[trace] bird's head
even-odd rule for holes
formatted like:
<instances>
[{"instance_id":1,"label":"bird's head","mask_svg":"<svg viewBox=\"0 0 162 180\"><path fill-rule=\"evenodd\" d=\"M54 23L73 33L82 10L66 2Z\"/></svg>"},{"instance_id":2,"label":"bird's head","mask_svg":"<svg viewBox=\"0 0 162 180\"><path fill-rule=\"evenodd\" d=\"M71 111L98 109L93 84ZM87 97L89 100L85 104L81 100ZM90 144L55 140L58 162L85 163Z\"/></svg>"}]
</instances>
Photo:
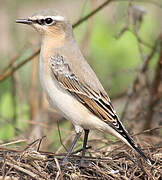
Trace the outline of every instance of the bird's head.
<instances>
[{"instance_id":1,"label":"bird's head","mask_svg":"<svg viewBox=\"0 0 162 180\"><path fill-rule=\"evenodd\" d=\"M21 23L29 25L33 27L43 36L51 36L55 37L62 36L65 38L66 36L68 37L72 35L72 27L70 23L69 22L66 17L59 12L48 9L49 10L43 10L36 13L32 15L32 16L25 19L20 19L16 20L17 23Z\"/></svg>"}]
</instances>

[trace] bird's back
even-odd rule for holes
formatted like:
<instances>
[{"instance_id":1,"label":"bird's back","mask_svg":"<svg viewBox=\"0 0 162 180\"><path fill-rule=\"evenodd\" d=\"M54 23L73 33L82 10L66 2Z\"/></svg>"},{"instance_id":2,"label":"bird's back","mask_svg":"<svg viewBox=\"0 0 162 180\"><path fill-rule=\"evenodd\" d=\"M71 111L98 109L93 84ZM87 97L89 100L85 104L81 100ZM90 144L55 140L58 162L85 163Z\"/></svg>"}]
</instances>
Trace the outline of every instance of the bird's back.
<instances>
[{"instance_id":1,"label":"bird's back","mask_svg":"<svg viewBox=\"0 0 162 180\"><path fill-rule=\"evenodd\" d=\"M67 42L70 44L65 46L66 47L59 48L56 50L55 48L55 54L57 54L62 55L72 71L79 80L81 83L85 84L95 91L95 92L99 94L101 93L106 97L108 98L108 96L99 80L96 75L95 73L88 63L84 57L77 44L76 41L72 41L74 42ZM66 48L69 47L71 48Z\"/></svg>"}]
</instances>

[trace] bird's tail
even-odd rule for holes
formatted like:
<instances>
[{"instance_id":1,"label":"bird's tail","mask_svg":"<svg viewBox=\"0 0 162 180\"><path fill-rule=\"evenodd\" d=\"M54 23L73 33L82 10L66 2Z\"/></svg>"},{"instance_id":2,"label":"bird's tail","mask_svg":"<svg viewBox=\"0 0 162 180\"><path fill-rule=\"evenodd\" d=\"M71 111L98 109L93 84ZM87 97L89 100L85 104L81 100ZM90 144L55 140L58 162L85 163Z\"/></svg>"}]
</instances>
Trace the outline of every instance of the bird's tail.
<instances>
[{"instance_id":1,"label":"bird's tail","mask_svg":"<svg viewBox=\"0 0 162 180\"><path fill-rule=\"evenodd\" d=\"M147 158L141 149L136 145L133 145L135 146L131 146L136 150L136 153L137 151L139 155L146 161L148 165L152 166L152 165L151 161Z\"/></svg>"},{"instance_id":2,"label":"bird's tail","mask_svg":"<svg viewBox=\"0 0 162 180\"><path fill-rule=\"evenodd\" d=\"M118 117L116 119L118 123L116 124L118 124L118 128L115 128L116 131L118 131L118 135L116 134L119 138L123 141L133 149L146 161L148 165L152 166L152 165L151 161L147 158L143 152L134 141L128 133L120 121Z\"/></svg>"}]
</instances>

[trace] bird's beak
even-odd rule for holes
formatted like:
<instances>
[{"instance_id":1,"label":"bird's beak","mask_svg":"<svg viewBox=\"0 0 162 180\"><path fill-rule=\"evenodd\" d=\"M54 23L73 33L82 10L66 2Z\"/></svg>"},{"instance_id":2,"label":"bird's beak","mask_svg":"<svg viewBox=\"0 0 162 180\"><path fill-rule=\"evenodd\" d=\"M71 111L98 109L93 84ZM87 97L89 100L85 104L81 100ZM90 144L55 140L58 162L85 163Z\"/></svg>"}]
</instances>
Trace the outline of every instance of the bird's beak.
<instances>
[{"instance_id":1,"label":"bird's beak","mask_svg":"<svg viewBox=\"0 0 162 180\"><path fill-rule=\"evenodd\" d=\"M28 19L18 19L17 18L16 23L19 23L31 25L33 23L32 20Z\"/></svg>"}]
</instances>

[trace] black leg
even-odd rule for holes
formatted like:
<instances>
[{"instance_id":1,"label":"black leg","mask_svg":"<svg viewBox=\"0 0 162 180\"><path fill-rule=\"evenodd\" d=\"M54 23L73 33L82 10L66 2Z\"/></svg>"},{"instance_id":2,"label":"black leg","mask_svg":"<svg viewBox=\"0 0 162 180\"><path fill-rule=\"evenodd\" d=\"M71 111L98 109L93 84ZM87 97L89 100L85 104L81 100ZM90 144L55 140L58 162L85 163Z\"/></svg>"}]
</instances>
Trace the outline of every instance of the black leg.
<instances>
[{"instance_id":1,"label":"black leg","mask_svg":"<svg viewBox=\"0 0 162 180\"><path fill-rule=\"evenodd\" d=\"M86 151L86 147L88 138L89 130L85 129L84 130L84 138L83 145L82 156L80 162L80 166L87 167L90 165L86 163L85 164L83 158L85 155Z\"/></svg>"},{"instance_id":2,"label":"black leg","mask_svg":"<svg viewBox=\"0 0 162 180\"><path fill-rule=\"evenodd\" d=\"M63 160L63 164L64 164L68 161L67 160L71 153L76 143L80 137L82 133L83 132L78 132L80 133L77 133L73 141L71 146Z\"/></svg>"},{"instance_id":3,"label":"black leg","mask_svg":"<svg viewBox=\"0 0 162 180\"><path fill-rule=\"evenodd\" d=\"M84 138L83 145L82 158L85 156L86 148L88 138L89 130L85 129L84 130Z\"/></svg>"}]
</instances>

